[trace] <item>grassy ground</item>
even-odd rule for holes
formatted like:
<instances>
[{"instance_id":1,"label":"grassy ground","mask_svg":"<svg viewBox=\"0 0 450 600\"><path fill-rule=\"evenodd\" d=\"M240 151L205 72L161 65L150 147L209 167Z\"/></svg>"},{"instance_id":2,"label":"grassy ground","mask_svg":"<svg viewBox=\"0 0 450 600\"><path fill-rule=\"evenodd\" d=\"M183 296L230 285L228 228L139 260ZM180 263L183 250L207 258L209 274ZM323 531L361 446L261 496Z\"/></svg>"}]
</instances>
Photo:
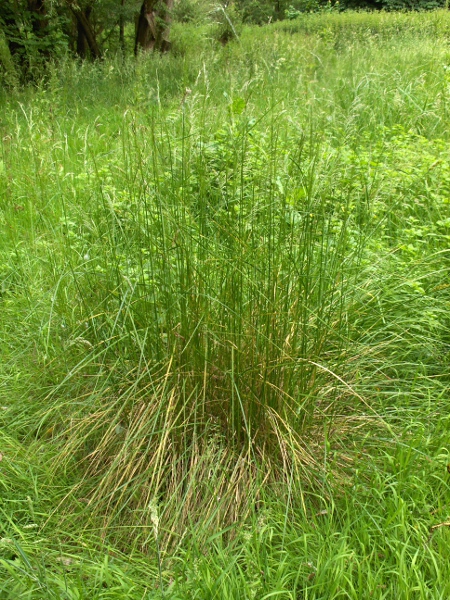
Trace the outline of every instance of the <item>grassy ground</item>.
<instances>
[{"instance_id":1,"label":"grassy ground","mask_svg":"<svg viewBox=\"0 0 450 600\"><path fill-rule=\"evenodd\" d=\"M449 598L449 561L449 319L450 161L448 105L450 100L450 16L442 12L429 15L313 15L298 22L243 30L240 40L219 48L205 31L184 26L174 30L174 54L124 64L113 59L94 65L63 64L52 68L45 83L30 89L4 92L1 98L0 219L0 399L0 598L243 598Z\"/></svg>"}]
</instances>

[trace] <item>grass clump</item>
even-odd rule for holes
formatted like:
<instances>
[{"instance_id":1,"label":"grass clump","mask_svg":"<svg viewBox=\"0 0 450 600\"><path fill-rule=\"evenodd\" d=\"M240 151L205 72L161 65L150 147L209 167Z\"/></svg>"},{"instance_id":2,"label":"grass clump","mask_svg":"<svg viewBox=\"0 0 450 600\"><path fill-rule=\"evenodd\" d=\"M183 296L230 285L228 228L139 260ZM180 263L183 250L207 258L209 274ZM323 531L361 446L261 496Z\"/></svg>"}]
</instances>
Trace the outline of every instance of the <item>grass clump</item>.
<instances>
[{"instance_id":1,"label":"grass clump","mask_svg":"<svg viewBox=\"0 0 450 600\"><path fill-rule=\"evenodd\" d=\"M448 16L439 14L405 15L312 15L304 18L301 33L286 30L285 22L272 28L244 28L239 42L216 48L210 40L175 56L142 58L138 63L55 66L46 84L3 98L0 191L1 350L0 389L4 399L6 494L2 565L8 585L1 592L53 597L148 597L257 598L271 597L360 598L368 588L374 597L445 597L448 591L445 555L447 490L448 304L448 265L450 166L447 110L449 53L444 39L433 32L447 28ZM27 488L25 444L39 479L34 497ZM362 26L367 32L347 46L338 41ZM317 22L337 30L324 38ZM366 28L377 23L384 37Z\"/></svg>"}]
</instances>

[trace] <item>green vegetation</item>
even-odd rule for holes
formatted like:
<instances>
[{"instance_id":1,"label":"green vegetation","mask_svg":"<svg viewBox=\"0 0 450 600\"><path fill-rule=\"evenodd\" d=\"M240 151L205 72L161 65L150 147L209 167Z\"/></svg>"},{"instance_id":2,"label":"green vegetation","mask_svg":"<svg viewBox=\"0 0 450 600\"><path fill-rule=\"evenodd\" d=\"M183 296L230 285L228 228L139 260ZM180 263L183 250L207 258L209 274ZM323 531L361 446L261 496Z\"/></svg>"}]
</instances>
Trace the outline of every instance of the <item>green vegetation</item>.
<instances>
[{"instance_id":1,"label":"green vegetation","mask_svg":"<svg viewBox=\"0 0 450 600\"><path fill-rule=\"evenodd\" d=\"M241 23L263 25L278 21L302 19L305 13L338 14L346 10L415 12L421 15L426 11L448 8L448 0L89 0L2 0L0 7L0 83L39 81L45 75L50 62L59 62L68 56L82 60L99 60L116 53L125 58L145 52L169 52L172 46L170 30L172 23L192 23L209 29L212 36L223 44L236 39Z\"/></svg>"},{"instance_id":2,"label":"green vegetation","mask_svg":"<svg viewBox=\"0 0 450 600\"><path fill-rule=\"evenodd\" d=\"M262 28L243 26L238 39L222 47L203 29L188 23L174 26L172 53L76 64L69 60L52 65L44 82L26 88L11 87L0 96L0 599L165 598L231 599L446 598L450 597L449 542L450 241L450 84L449 15L443 11L427 15L321 14Z\"/></svg>"}]
</instances>

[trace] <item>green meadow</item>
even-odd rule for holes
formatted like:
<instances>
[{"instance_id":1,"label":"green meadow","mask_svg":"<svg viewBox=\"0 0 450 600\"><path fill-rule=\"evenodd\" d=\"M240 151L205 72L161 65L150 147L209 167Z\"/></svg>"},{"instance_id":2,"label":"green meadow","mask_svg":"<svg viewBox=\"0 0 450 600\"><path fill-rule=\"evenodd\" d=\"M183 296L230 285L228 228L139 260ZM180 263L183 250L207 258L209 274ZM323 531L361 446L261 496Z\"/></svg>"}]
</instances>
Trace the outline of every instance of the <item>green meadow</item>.
<instances>
[{"instance_id":1,"label":"green meadow","mask_svg":"<svg viewBox=\"0 0 450 600\"><path fill-rule=\"evenodd\" d=\"M216 41L212 26L174 25L170 54L82 63L70 59L51 65L42 82L19 89L12 79L0 94L0 599L115 600L176 599L220 600L449 599L450 582L450 13L440 11L427 14L313 14L261 27L242 27L238 38L223 46Z\"/></svg>"}]
</instances>

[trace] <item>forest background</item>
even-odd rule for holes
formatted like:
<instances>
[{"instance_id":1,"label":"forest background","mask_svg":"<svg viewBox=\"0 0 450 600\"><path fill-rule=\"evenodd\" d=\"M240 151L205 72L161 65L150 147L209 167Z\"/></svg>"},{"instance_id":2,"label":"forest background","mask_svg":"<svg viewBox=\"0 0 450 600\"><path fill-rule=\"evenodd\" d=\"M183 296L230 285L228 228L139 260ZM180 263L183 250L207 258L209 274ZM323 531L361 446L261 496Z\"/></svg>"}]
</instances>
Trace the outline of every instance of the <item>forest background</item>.
<instances>
[{"instance_id":1,"label":"forest background","mask_svg":"<svg viewBox=\"0 0 450 600\"><path fill-rule=\"evenodd\" d=\"M256 24L260 25L285 19L294 19L305 13L325 11L372 10L403 11L407 10L424 11L447 7L448 0L239 0L220 4L205 0L53 0L3 0L0 9L0 65L4 71L18 68L22 77L38 76L49 59L59 59L68 53L83 58L97 59L105 54L120 50L124 56L133 51L155 49L165 51L170 48L169 31L171 21L200 24L208 20L217 24L215 36L224 43L237 35L236 29L239 23Z\"/></svg>"}]
</instances>

